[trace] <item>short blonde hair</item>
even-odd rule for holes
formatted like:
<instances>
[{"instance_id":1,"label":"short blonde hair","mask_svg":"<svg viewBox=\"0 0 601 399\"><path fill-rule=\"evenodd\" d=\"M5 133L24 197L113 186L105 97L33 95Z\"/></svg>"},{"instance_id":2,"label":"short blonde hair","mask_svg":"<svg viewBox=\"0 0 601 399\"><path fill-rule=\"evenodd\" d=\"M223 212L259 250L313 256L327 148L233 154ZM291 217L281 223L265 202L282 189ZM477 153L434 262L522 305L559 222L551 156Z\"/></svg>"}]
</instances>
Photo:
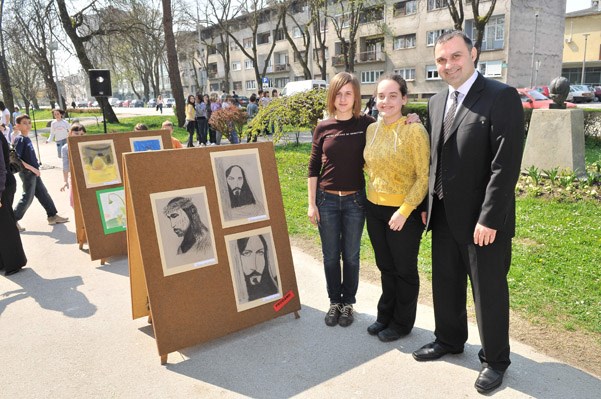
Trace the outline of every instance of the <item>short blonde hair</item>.
<instances>
[{"instance_id":1,"label":"short blonde hair","mask_svg":"<svg viewBox=\"0 0 601 399\"><path fill-rule=\"evenodd\" d=\"M350 83L352 85L354 96L353 112L353 117L358 117L361 112L361 100L360 85L358 80L354 75L347 72L340 72L334 76L330 82L327 95L327 108L329 114L335 116L336 112L335 104L336 96L343 86Z\"/></svg>"}]
</instances>

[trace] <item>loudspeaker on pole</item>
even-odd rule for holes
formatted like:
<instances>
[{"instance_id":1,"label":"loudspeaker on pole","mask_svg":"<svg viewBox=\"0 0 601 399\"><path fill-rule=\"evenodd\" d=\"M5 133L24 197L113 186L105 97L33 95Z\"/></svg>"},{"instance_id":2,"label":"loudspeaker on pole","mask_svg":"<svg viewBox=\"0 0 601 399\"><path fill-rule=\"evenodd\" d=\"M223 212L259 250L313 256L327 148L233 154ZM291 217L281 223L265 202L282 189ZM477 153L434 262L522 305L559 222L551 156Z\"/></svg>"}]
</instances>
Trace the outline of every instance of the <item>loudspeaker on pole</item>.
<instances>
[{"instance_id":1,"label":"loudspeaker on pole","mask_svg":"<svg viewBox=\"0 0 601 399\"><path fill-rule=\"evenodd\" d=\"M112 97L112 89L110 75L110 71L105 69L91 69L87 72L89 73L90 87L90 92L92 97Z\"/></svg>"}]
</instances>

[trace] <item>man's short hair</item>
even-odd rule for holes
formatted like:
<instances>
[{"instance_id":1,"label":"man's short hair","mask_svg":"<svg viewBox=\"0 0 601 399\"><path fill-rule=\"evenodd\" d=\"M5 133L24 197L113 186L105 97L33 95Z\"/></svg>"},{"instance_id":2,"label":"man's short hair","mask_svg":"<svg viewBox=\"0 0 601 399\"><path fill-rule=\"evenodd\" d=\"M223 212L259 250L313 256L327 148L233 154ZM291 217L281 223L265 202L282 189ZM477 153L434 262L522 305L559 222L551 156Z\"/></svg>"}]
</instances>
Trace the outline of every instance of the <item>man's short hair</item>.
<instances>
[{"instance_id":1,"label":"man's short hair","mask_svg":"<svg viewBox=\"0 0 601 399\"><path fill-rule=\"evenodd\" d=\"M24 119L32 120L31 119L28 114L23 114L18 116L17 116L16 120L16 124L20 124Z\"/></svg>"},{"instance_id":2,"label":"man's short hair","mask_svg":"<svg viewBox=\"0 0 601 399\"><path fill-rule=\"evenodd\" d=\"M447 42L455 37L459 37L463 39L467 47L470 52L473 47L472 41L467 35L464 31L458 30L452 30L454 31L447 32L438 37L435 44L434 48L440 44Z\"/></svg>"},{"instance_id":3,"label":"man's short hair","mask_svg":"<svg viewBox=\"0 0 601 399\"><path fill-rule=\"evenodd\" d=\"M172 122L167 120L168 121L165 121L162 123L162 127L164 127L168 126L173 127L173 123Z\"/></svg>"}]
</instances>

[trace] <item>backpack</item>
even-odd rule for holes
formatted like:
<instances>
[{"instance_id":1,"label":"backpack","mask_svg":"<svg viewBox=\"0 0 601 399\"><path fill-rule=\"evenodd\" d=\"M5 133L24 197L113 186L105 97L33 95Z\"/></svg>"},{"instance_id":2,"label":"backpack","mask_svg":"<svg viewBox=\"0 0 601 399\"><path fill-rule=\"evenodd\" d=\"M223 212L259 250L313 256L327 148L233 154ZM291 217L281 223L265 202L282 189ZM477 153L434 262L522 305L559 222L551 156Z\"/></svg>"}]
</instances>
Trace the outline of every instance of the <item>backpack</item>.
<instances>
[{"instance_id":1,"label":"backpack","mask_svg":"<svg viewBox=\"0 0 601 399\"><path fill-rule=\"evenodd\" d=\"M11 145L9 149L9 169L11 173L15 174L24 171L25 169L21 160L13 146Z\"/></svg>"}]
</instances>

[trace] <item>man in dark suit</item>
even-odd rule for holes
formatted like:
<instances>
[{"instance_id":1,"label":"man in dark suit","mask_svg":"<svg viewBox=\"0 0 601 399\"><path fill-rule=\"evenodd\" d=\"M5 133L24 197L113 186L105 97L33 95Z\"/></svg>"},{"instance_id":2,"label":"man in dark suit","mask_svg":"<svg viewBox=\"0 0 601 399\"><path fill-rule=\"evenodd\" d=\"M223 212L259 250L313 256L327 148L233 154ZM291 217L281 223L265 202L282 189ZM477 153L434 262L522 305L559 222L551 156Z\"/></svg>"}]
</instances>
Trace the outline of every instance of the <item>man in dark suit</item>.
<instances>
[{"instance_id":1,"label":"man in dark suit","mask_svg":"<svg viewBox=\"0 0 601 399\"><path fill-rule=\"evenodd\" d=\"M509 297L507 279L511 257L511 241L515 231L515 186L519 175L524 137L523 110L519 96L514 88L482 76L474 68L476 53L469 38L460 30L441 35L435 46L435 59L439 75L450 87L431 98L428 107L431 142L431 162L427 213L422 214L423 220L432 231L432 276L436 339L413 353L414 358L419 361L435 360L445 355L462 353L468 335L466 304L467 276L471 281L482 348L478 353L483 366L474 386L481 393L492 391L501 385L505 371L509 365Z\"/></svg>"}]
</instances>

